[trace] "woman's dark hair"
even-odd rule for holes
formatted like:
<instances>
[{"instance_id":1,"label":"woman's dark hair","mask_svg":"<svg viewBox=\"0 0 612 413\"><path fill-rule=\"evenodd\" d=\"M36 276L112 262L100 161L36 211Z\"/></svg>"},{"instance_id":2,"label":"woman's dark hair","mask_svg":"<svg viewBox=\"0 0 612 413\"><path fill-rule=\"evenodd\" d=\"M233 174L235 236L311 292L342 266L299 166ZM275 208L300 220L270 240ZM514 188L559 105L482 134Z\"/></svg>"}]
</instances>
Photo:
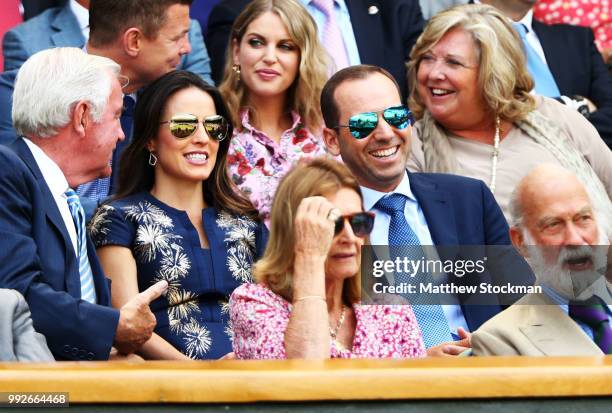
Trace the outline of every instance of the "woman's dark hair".
<instances>
[{"instance_id":1,"label":"woman's dark hair","mask_svg":"<svg viewBox=\"0 0 612 413\"><path fill-rule=\"evenodd\" d=\"M248 199L240 194L232 182L227 172L226 157L233 133L228 110L226 105L217 89L203 81L199 76L187 71L175 70L161 77L151 84L139 95L134 114L133 136L129 146L125 149L120 161L121 167L119 174L119 187L114 199L123 198L142 191L150 191L155 183L154 167L149 165L149 151L146 145L158 135L161 119L165 106L173 94L184 89L195 87L210 95L215 105L216 113L224 117L229 122L228 134L226 138L220 142L216 162L208 179L203 182L203 196L207 205L232 213L248 216L256 220L258 216L257 211Z\"/></svg>"}]
</instances>

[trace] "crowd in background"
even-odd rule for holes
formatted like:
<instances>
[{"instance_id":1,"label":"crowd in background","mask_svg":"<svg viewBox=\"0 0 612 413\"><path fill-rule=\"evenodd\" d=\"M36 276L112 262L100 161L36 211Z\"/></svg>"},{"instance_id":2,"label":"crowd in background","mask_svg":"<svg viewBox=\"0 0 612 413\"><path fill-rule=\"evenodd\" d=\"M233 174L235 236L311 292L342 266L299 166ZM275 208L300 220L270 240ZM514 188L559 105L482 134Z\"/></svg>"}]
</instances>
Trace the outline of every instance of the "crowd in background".
<instances>
[{"instance_id":1,"label":"crowd in background","mask_svg":"<svg viewBox=\"0 0 612 413\"><path fill-rule=\"evenodd\" d=\"M612 275L608 247L612 228L612 74L606 64L612 45L612 17L608 0L588 2L499 0L452 1L384 0L66 0L22 4L26 20L5 32L2 42L4 71L0 74L0 272L0 338L0 360L31 360L341 358L402 358L498 355L549 355L612 354ZM421 272L420 283L539 286L540 290L515 297L453 293L438 302L407 294L381 295L366 305L361 253L367 245L386 246L390 261L401 249L443 260L449 246L493 246L500 259L490 260L480 273ZM384 281L389 285L407 284L407 276L396 271Z\"/></svg>"}]
</instances>

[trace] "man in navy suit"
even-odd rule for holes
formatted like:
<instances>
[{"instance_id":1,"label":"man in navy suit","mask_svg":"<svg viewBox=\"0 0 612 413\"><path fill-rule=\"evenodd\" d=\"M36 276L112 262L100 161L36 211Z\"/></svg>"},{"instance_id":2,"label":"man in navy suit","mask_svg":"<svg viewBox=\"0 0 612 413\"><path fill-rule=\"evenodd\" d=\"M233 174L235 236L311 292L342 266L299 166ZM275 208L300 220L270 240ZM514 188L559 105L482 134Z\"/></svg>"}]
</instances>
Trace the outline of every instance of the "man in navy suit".
<instances>
[{"instance_id":1,"label":"man in navy suit","mask_svg":"<svg viewBox=\"0 0 612 413\"><path fill-rule=\"evenodd\" d=\"M358 56L349 56L349 62L354 65L359 63L376 65L384 68L392 74L400 86L402 96L406 98L408 89L405 65L411 50L423 28L424 22L418 0L336 0L335 10L340 12L344 10L348 10L349 29L342 32L345 45L349 42L356 44ZM213 77L218 83L222 79L225 61L225 55L230 37L231 27L236 18L249 2L249 0L223 0L214 7L209 17L206 41L210 52ZM311 0L299 0L313 15L316 8L311 4ZM320 34L324 29L316 18Z\"/></svg>"},{"instance_id":2,"label":"man in navy suit","mask_svg":"<svg viewBox=\"0 0 612 413\"><path fill-rule=\"evenodd\" d=\"M87 9L73 0L64 7L50 10L16 28L3 39L9 67L17 66L32 53L49 47L64 46L82 47L85 38L82 31L91 29L87 49L88 53L108 57L120 64L122 73L129 81L122 91L131 95L125 104L127 109L122 116L122 124L128 140L118 144L112 160L114 174L111 179L96 180L78 188L78 193L82 196L87 215L91 216L98 203L116 191L120 157L123 149L129 142L133 108L136 91L144 87L162 75L177 68L182 63L186 69L198 72L208 80L208 61L198 23L189 20L189 7L191 0L162 1L158 0L101 0L79 1L89 8L88 28L84 27L86 20L78 14L87 13ZM10 121L11 93L11 84L15 74L13 70L0 75L0 143L10 143L17 138ZM188 33L194 36L195 54L188 37Z\"/></svg>"},{"instance_id":3,"label":"man in navy suit","mask_svg":"<svg viewBox=\"0 0 612 413\"><path fill-rule=\"evenodd\" d=\"M86 181L110 174L109 160L116 143L124 139L119 120L123 104L118 65L110 59L86 54L78 48L56 48L39 52L26 61L20 70L15 86L13 111L15 127L21 136L11 147L0 146L0 204L0 261L3 265L0 274L0 288L16 289L24 296L31 310L34 328L44 335L55 358L66 360L104 360L109 358L113 347L121 354L134 353L151 335L156 322L148 304L167 288L165 281L152 287L118 310L110 307L110 289L96 256L92 241L86 236L83 220L71 189ZM86 297L87 286L92 284L95 292Z\"/></svg>"},{"instance_id":4,"label":"man in navy suit","mask_svg":"<svg viewBox=\"0 0 612 413\"><path fill-rule=\"evenodd\" d=\"M492 194L482 181L453 175L407 173L406 162L409 155L411 126L404 124L403 128L393 127L381 117L383 110L402 105L398 86L393 77L384 69L374 66L361 65L346 68L333 75L323 89L321 99L322 112L325 121L324 140L328 150L334 156L340 155L359 182L363 192L365 209L376 212L375 226L370 238L371 245L389 245L392 216L379 207L381 199L397 193L406 199L404 211L406 222L413 230L421 245L453 246L464 245L509 245L508 228L506 221ZM457 354L469 347L469 335L465 332L474 330L500 310L499 305L467 306L460 296L456 304L444 306L444 316L454 342L444 342L427 350L429 354ZM350 117L365 112L376 112L378 121L374 128L355 137L347 126Z\"/></svg>"},{"instance_id":5,"label":"man in navy suit","mask_svg":"<svg viewBox=\"0 0 612 413\"><path fill-rule=\"evenodd\" d=\"M595 44L593 31L589 28L563 24L547 25L533 19L533 10L536 0L482 0L474 2L493 5L513 21L522 23L528 30L526 39L536 52L542 52L542 57L550 71L562 96L561 101L580 110L596 128L608 147L612 148L612 77Z\"/></svg>"}]
</instances>

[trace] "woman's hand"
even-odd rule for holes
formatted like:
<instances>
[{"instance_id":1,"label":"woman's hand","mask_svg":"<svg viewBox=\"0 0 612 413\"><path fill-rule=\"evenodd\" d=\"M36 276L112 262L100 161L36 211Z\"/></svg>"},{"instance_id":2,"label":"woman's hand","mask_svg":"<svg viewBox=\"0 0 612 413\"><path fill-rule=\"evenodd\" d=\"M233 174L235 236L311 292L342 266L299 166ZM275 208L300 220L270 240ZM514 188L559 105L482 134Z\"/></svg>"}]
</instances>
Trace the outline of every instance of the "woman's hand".
<instances>
[{"instance_id":1,"label":"woman's hand","mask_svg":"<svg viewBox=\"0 0 612 413\"><path fill-rule=\"evenodd\" d=\"M295 249L296 255L303 254L309 256L314 256L326 258L329 250L331 246L334 234L334 225L335 221L341 215L337 208L325 198L321 196L315 196L302 199L298 207L294 221L295 241Z\"/></svg>"}]
</instances>

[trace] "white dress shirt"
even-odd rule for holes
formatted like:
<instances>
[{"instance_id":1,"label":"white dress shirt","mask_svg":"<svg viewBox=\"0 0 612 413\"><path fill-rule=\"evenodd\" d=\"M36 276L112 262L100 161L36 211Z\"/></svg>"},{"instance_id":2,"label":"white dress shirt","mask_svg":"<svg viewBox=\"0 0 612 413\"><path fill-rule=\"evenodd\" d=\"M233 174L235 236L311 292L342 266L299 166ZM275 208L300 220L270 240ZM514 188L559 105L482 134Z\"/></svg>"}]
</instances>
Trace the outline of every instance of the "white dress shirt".
<instances>
[{"instance_id":1,"label":"white dress shirt","mask_svg":"<svg viewBox=\"0 0 612 413\"><path fill-rule=\"evenodd\" d=\"M70 0L69 6L72 12L75 16L86 43L88 42L90 28L89 27L89 13L88 9L79 4L76 0Z\"/></svg>"}]
</instances>

